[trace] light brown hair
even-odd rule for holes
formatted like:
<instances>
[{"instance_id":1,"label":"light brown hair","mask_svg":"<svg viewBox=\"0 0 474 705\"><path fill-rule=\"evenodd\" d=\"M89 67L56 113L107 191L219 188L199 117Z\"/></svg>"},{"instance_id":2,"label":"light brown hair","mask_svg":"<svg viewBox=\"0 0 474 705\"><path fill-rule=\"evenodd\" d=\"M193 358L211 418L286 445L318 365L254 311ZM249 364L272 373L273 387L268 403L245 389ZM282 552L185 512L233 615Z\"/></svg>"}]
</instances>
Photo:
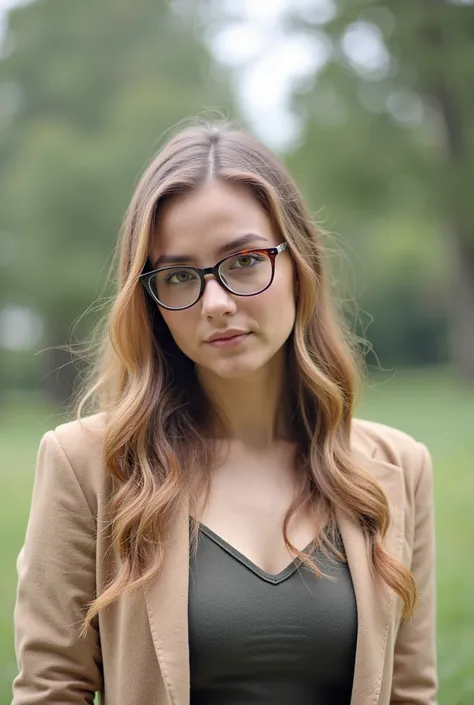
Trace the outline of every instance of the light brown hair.
<instances>
[{"instance_id":1,"label":"light brown hair","mask_svg":"<svg viewBox=\"0 0 474 705\"><path fill-rule=\"evenodd\" d=\"M364 374L354 335L350 333L331 296L329 275L320 231L312 219L295 184L276 156L249 134L224 123L200 123L184 128L171 137L142 174L124 220L118 245L118 290L105 320L97 358L77 407L79 418L85 408L106 412L104 459L106 470L116 479L117 489L111 500L111 532L121 567L104 591L89 605L84 630L95 615L125 592L143 584L160 570L167 531L184 492L190 489L190 473L199 466L209 490L213 452L209 439L216 413L197 382L193 363L177 348L157 307L137 281L147 259L156 221L164 201L197 188L210 178L245 185L268 215L278 234L288 243L298 279L298 297L294 329L287 343L287 373L291 382L287 403L304 479L302 491L285 516L283 530L286 546L320 577L321 573L310 556L297 550L287 539L289 517L302 505L313 508L321 523L314 545L343 557L336 547L337 528L334 508L339 507L357 520L367 541L374 578L385 582L402 600L404 617L413 613L417 591L410 571L382 547L390 520L389 506L383 490L371 475L358 465L350 445L350 431L355 401ZM193 547L197 539L197 523L193 523Z\"/></svg>"}]
</instances>

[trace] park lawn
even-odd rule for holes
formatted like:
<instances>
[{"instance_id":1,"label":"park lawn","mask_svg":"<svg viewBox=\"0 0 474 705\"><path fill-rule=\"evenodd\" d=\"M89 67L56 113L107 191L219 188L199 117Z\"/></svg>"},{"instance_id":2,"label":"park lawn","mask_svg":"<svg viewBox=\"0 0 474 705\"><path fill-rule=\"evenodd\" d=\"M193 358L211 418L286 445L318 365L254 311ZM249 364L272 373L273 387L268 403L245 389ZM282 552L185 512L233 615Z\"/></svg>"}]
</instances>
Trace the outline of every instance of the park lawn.
<instances>
[{"instance_id":1,"label":"park lawn","mask_svg":"<svg viewBox=\"0 0 474 705\"><path fill-rule=\"evenodd\" d=\"M447 371L437 370L386 373L369 385L356 416L391 424L411 434L429 447L434 461L437 540L438 638L440 689L439 702L445 705L472 705L474 701L474 602L474 562L472 558L472 540L474 536L474 463L474 388L454 380ZM2 579L0 586L0 705L11 705L11 683L16 673L13 648L12 617L16 583L15 560L23 539L28 514L37 448L42 433L61 422L61 415L40 401L16 397L0 403L0 443L2 463L0 474L0 572Z\"/></svg>"}]
</instances>

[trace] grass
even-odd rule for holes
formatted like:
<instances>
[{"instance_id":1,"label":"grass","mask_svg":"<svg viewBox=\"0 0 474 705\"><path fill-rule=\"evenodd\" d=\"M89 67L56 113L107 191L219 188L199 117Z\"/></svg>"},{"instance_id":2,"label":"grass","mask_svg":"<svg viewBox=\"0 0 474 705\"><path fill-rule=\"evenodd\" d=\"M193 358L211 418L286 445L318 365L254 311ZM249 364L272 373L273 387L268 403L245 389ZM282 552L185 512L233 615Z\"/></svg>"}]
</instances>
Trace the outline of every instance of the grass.
<instances>
[{"instance_id":1,"label":"grass","mask_svg":"<svg viewBox=\"0 0 474 705\"><path fill-rule=\"evenodd\" d=\"M357 415L392 425L408 432L428 446L434 459L437 545L438 649L440 685L439 702L445 705L472 705L474 701L474 562L472 558L472 541L474 537L474 513L472 506L474 495L474 388L459 382L446 371L438 369L387 374L369 385ZM61 422L61 416L39 399L12 397L0 401L0 443L2 463L0 471L0 572L2 579L0 586L0 705L11 705L11 683L16 673L13 648L12 617L16 583L15 560L23 539L28 514L37 448L43 432Z\"/></svg>"}]
</instances>

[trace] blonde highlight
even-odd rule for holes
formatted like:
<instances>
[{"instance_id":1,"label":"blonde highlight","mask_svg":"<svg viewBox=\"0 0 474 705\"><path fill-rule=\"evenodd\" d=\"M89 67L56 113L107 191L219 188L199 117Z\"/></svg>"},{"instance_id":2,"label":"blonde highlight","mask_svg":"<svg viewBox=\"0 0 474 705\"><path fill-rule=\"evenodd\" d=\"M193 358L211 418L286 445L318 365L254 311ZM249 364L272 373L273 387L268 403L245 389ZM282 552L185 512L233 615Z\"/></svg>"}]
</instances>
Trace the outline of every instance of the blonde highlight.
<instances>
[{"instance_id":1,"label":"blonde highlight","mask_svg":"<svg viewBox=\"0 0 474 705\"><path fill-rule=\"evenodd\" d=\"M404 618L413 613L417 589L410 571L383 547L391 520L388 501L380 485L358 462L349 444L353 411L363 381L363 367L354 337L333 301L321 231L312 220L294 183L275 156L247 133L223 123L199 123L178 132L165 145L142 174L126 214L120 234L117 293L98 330L98 342L94 348L94 363L78 396L76 414L79 419L85 410L106 412L103 451L104 466L115 487L109 507L112 544L120 566L103 591L87 606L83 634L100 612L127 592L144 585L158 573L163 562L167 533L185 492L194 506L190 477L194 468L201 468L208 494L213 452L209 439L217 413L198 384L192 362L177 348L158 311L136 281L146 262L154 223L161 205L173 196L199 187L210 178L245 185L268 214L283 239L287 241L294 262L298 284L298 298L294 330L288 342L287 359L292 391L288 406L300 452L299 461L305 472L303 487L284 517L283 532L285 543L317 576L323 575L310 557L289 543L287 531L290 518L300 506L312 506L319 523L315 545L344 559L337 545L336 509L347 513L358 522L365 538L373 576L394 591L402 601ZM192 521L192 551L197 546L197 523Z\"/></svg>"}]
</instances>

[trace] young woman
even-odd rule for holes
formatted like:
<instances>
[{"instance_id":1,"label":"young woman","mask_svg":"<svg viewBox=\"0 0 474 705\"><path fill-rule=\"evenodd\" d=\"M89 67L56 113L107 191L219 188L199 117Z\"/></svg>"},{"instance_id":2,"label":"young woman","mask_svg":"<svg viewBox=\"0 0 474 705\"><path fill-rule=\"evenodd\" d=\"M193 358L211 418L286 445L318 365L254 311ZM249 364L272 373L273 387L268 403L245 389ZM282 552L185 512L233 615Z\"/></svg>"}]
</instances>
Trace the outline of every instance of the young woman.
<instances>
[{"instance_id":1,"label":"young woman","mask_svg":"<svg viewBox=\"0 0 474 705\"><path fill-rule=\"evenodd\" d=\"M177 133L151 162L136 188L121 232L118 293L108 316L93 381L78 407L78 418L45 434L40 445L31 510L25 542L18 559L19 584L15 613L15 638L19 672L13 687L15 705L92 703L97 690L107 705L370 705L434 705L436 696L432 464L426 447L399 430L352 416L360 369L354 347L331 301L321 236L308 214L298 190L276 157L247 133L219 124L194 126ZM92 400L94 413L81 413Z\"/></svg>"}]
</instances>

